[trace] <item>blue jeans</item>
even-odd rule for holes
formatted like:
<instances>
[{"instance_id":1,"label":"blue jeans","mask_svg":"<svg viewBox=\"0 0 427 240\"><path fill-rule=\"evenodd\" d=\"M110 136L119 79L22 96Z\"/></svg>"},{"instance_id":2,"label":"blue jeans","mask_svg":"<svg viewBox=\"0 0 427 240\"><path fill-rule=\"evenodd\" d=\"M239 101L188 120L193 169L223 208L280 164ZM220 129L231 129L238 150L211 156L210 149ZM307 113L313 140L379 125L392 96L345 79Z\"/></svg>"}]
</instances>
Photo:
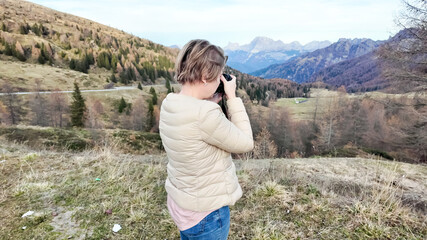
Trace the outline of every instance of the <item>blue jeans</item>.
<instances>
[{"instance_id":1,"label":"blue jeans","mask_svg":"<svg viewBox=\"0 0 427 240\"><path fill-rule=\"evenodd\" d=\"M180 231L181 239L182 240L226 240L228 236L230 225L230 211L228 205L214 211L207 216L203 219L196 225L189 229L182 231Z\"/></svg>"}]
</instances>

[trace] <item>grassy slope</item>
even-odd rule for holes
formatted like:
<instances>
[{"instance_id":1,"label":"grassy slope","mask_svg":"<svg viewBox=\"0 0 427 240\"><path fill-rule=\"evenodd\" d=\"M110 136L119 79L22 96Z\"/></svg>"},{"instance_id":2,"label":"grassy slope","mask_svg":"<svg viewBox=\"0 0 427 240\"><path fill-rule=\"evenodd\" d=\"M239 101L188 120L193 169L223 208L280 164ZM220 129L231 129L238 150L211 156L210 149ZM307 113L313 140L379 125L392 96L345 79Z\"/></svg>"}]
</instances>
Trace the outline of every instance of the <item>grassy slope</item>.
<instances>
[{"instance_id":1,"label":"grassy slope","mask_svg":"<svg viewBox=\"0 0 427 240\"><path fill-rule=\"evenodd\" d=\"M142 39L114 28L86 19L69 14L56 11L30 2L19 0L0 0L0 13L4 13L0 22L11 25L8 33L2 34L8 39L19 42L25 48L30 48L37 43L50 44L54 51L53 57L54 61L53 66L43 65L38 64L37 57L33 56L23 63L14 58L0 54L0 87L7 79L14 86L31 92L35 85L34 81L38 79L43 80L42 85L44 89L52 89L58 87L62 90L72 90L73 81L80 82L83 89L102 89L106 83L106 79L111 76L111 71L97 67L97 64L92 65L88 75L69 69L69 60L82 58L82 54L75 54L78 49L81 53L93 51L95 58L101 51L109 51L115 54L119 53L119 48L124 49L130 48L130 53L124 59L123 65L130 64L130 61L135 59L137 53L143 61L154 61L157 57L162 56L173 62L178 53L177 49L168 48L154 43L146 39ZM38 36L32 33L26 35L20 34L19 26L27 22L31 27L35 23L41 23L51 31L58 33L45 36ZM111 37L117 38L118 47L107 47L108 44L113 44ZM83 40L84 33L90 31L94 34L88 34ZM70 49L63 47L69 43L73 47ZM95 35L98 36L99 44L95 44ZM60 57L60 53L66 54L64 58ZM134 45L130 44L131 39ZM160 48L156 50L152 48Z\"/></svg>"},{"instance_id":2,"label":"grassy slope","mask_svg":"<svg viewBox=\"0 0 427 240\"><path fill-rule=\"evenodd\" d=\"M323 159L312 159L235 160L244 195L231 210L232 221L229 239L412 239L424 239L427 235L426 216L427 166L393 162L375 161L371 159ZM166 194L163 186L166 175L166 155L143 155L121 154L109 146L77 153L36 150L24 146L0 141L0 186L0 239L62 239L70 237L76 239L179 239L179 233L168 213L166 205ZM113 224L120 224L123 228L117 233L112 233ZM35 211L34 215L24 218L20 217L29 210ZM105 213L110 208L113 214Z\"/></svg>"},{"instance_id":3,"label":"grassy slope","mask_svg":"<svg viewBox=\"0 0 427 240\"><path fill-rule=\"evenodd\" d=\"M89 74L82 73L77 71L44 65L13 61L1 60L0 58L0 85L2 85L6 80L14 87L23 91L33 91L36 85L35 80L41 80L41 84L42 90L51 91L57 88L64 91L69 90L73 90L73 83L77 82L81 89L103 89L103 86L107 84L106 80L111 76L111 72L104 69L89 70Z\"/></svg>"}]
</instances>

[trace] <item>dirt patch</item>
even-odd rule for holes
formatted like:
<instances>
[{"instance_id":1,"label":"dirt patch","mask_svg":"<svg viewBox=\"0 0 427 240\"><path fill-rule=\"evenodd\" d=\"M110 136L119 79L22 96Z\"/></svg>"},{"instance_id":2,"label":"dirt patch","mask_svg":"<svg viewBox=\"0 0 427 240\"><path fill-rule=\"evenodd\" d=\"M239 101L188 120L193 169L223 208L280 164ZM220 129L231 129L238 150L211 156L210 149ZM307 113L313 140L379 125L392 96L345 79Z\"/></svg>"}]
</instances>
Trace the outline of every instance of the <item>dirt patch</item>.
<instances>
[{"instance_id":1,"label":"dirt patch","mask_svg":"<svg viewBox=\"0 0 427 240\"><path fill-rule=\"evenodd\" d=\"M78 208L73 210L67 210L61 207L58 207L52 211L53 216L54 216L50 225L54 228L53 231L61 233L61 236L65 236L69 238L75 239L82 240L91 235L93 234L90 231L86 233L80 228L78 223L74 221L73 216L75 212L79 210Z\"/></svg>"}]
</instances>

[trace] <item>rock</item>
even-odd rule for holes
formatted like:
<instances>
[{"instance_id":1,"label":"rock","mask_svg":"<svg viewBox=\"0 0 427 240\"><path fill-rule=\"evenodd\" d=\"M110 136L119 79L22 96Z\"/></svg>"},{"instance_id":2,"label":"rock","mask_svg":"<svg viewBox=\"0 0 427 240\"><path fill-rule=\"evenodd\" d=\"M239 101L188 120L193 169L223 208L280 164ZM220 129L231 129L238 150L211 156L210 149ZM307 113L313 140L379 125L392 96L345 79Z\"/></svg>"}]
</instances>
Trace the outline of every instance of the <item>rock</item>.
<instances>
[{"instance_id":1,"label":"rock","mask_svg":"<svg viewBox=\"0 0 427 240\"><path fill-rule=\"evenodd\" d=\"M112 230L115 232L119 232L117 231L121 230L121 226L118 224L114 224L114 226Z\"/></svg>"},{"instance_id":2,"label":"rock","mask_svg":"<svg viewBox=\"0 0 427 240\"><path fill-rule=\"evenodd\" d=\"M34 214L34 211L30 211L26 212L26 213L22 215L22 218L25 218L26 217Z\"/></svg>"}]
</instances>

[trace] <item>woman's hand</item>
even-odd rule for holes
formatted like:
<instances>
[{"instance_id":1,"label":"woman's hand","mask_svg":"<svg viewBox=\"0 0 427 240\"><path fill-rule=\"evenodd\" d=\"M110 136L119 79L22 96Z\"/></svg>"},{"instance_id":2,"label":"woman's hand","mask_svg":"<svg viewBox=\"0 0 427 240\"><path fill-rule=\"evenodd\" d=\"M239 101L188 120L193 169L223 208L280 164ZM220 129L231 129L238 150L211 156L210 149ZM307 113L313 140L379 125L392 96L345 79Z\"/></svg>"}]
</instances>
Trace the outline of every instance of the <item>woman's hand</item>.
<instances>
[{"instance_id":1,"label":"woman's hand","mask_svg":"<svg viewBox=\"0 0 427 240\"><path fill-rule=\"evenodd\" d=\"M235 95L236 89L236 78L234 75L230 75L232 78L232 80L228 81L225 79L223 75L221 75L220 78L224 85L224 91L227 98L227 99L231 99L236 97L236 93Z\"/></svg>"}]
</instances>

